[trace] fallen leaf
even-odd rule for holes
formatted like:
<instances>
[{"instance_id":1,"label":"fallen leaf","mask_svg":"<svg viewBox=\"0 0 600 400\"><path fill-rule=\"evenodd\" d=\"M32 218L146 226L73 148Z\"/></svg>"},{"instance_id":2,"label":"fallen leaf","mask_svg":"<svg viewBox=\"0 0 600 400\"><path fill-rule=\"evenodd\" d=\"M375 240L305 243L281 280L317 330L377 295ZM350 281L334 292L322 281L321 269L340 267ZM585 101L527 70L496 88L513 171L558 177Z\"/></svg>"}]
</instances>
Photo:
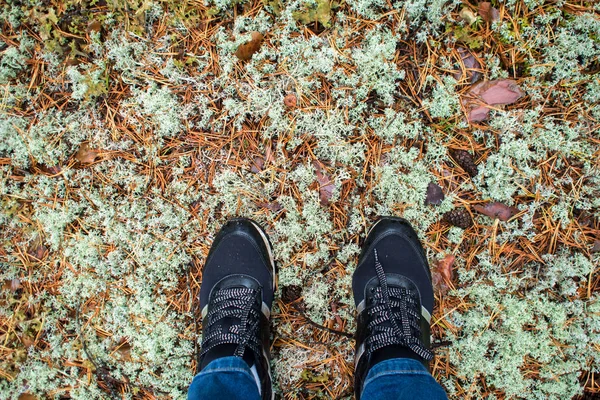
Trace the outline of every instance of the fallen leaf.
<instances>
[{"instance_id":1,"label":"fallen leaf","mask_svg":"<svg viewBox=\"0 0 600 400\"><path fill-rule=\"evenodd\" d=\"M15 278L13 279L6 279L3 284L2 289L5 290L15 292L22 287L20 280L21 279Z\"/></svg>"},{"instance_id":2,"label":"fallen leaf","mask_svg":"<svg viewBox=\"0 0 600 400\"><path fill-rule=\"evenodd\" d=\"M235 54L240 60L247 61L251 59L253 55L259 50L263 42L264 36L260 33L256 31L250 32L251 40L239 46Z\"/></svg>"},{"instance_id":3,"label":"fallen leaf","mask_svg":"<svg viewBox=\"0 0 600 400\"><path fill-rule=\"evenodd\" d=\"M426 196L425 204L430 205L437 205L441 204L445 197L445 196L440 186L432 182L430 182L427 189Z\"/></svg>"},{"instance_id":4,"label":"fallen leaf","mask_svg":"<svg viewBox=\"0 0 600 400\"><path fill-rule=\"evenodd\" d=\"M269 163L273 162L274 160L273 152L273 148L271 144L270 144L266 146L265 155L265 161Z\"/></svg>"},{"instance_id":5,"label":"fallen leaf","mask_svg":"<svg viewBox=\"0 0 600 400\"><path fill-rule=\"evenodd\" d=\"M488 118L490 111L489 107L483 106L479 106L475 108L474 108L469 111L468 118L469 122L479 122L484 121Z\"/></svg>"},{"instance_id":6,"label":"fallen leaf","mask_svg":"<svg viewBox=\"0 0 600 400\"><path fill-rule=\"evenodd\" d=\"M472 94L477 94L485 102L490 105L504 105L511 104L517 101L523 94L518 85L515 81L508 79L501 79L503 80L498 80L483 82L477 85L471 90Z\"/></svg>"},{"instance_id":7,"label":"fallen leaf","mask_svg":"<svg viewBox=\"0 0 600 400\"><path fill-rule=\"evenodd\" d=\"M476 82L480 79L482 74L477 70L481 68L480 64L470 51L460 46L457 50L461 58L462 63L466 69L462 72L458 72L454 75L455 79L460 80L463 75L467 77L470 83L472 84Z\"/></svg>"},{"instance_id":8,"label":"fallen leaf","mask_svg":"<svg viewBox=\"0 0 600 400\"><path fill-rule=\"evenodd\" d=\"M284 105L289 108L295 108L297 104L297 98L295 94L293 93L288 93L284 98Z\"/></svg>"},{"instance_id":9,"label":"fallen leaf","mask_svg":"<svg viewBox=\"0 0 600 400\"><path fill-rule=\"evenodd\" d=\"M37 400L37 396L36 398L34 395L27 393L22 393L18 396L18 400Z\"/></svg>"},{"instance_id":10,"label":"fallen leaf","mask_svg":"<svg viewBox=\"0 0 600 400\"><path fill-rule=\"evenodd\" d=\"M459 12L459 16L469 25L471 25L475 22L477 18L473 11L465 7Z\"/></svg>"},{"instance_id":11,"label":"fallen leaf","mask_svg":"<svg viewBox=\"0 0 600 400\"><path fill-rule=\"evenodd\" d=\"M484 21L491 23L500 20L500 13L498 9L494 8L490 2L481 2L478 6L478 12Z\"/></svg>"},{"instance_id":12,"label":"fallen leaf","mask_svg":"<svg viewBox=\"0 0 600 400\"><path fill-rule=\"evenodd\" d=\"M250 169L252 173L258 173L262 171L264 166L265 160L261 157L255 157L252 164Z\"/></svg>"},{"instance_id":13,"label":"fallen leaf","mask_svg":"<svg viewBox=\"0 0 600 400\"><path fill-rule=\"evenodd\" d=\"M494 202L488 204L484 206L478 205L474 205L473 207L476 211L493 219L497 218L502 221L507 221L515 215L519 210L514 207L510 207L502 203L498 202Z\"/></svg>"},{"instance_id":14,"label":"fallen leaf","mask_svg":"<svg viewBox=\"0 0 600 400\"><path fill-rule=\"evenodd\" d=\"M313 164L316 170L317 180L319 184L319 190L320 200L322 205L327 205L332 197L335 186L328 175L324 172L322 166L316 161L314 161Z\"/></svg>"},{"instance_id":15,"label":"fallen leaf","mask_svg":"<svg viewBox=\"0 0 600 400\"><path fill-rule=\"evenodd\" d=\"M450 254L439 260L435 264L432 273L432 282L435 289L444 295L447 292L451 285L452 279L453 266L455 259L454 255Z\"/></svg>"},{"instance_id":16,"label":"fallen leaf","mask_svg":"<svg viewBox=\"0 0 600 400\"><path fill-rule=\"evenodd\" d=\"M98 156L98 151L94 149L90 148L89 143L82 143L79 149L75 155L75 159L77 159L80 163L85 164L89 164L94 162Z\"/></svg>"},{"instance_id":17,"label":"fallen leaf","mask_svg":"<svg viewBox=\"0 0 600 400\"><path fill-rule=\"evenodd\" d=\"M274 212L280 211L283 207L279 202L275 201L273 202L261 202L257 203L257 206L267 209Z\"/></svg>"},{"instance_id":18,"label":"fallen leaf","mask_svg":"<svg viewBox=\"0 0 600 400\"><path fill-rule=\"evenodd\" d=\"M311 4L306 3L303 10L299 11L294 11L292 15L294 19L304 24L309 24L315 22L319 22L323 27L327 28L331 27L331 22L333 11L334 10L339 7L339 3L328 0L315 0L315 3Z\"/></svg>"},{"instance_id":19,"label":"fallen leaf","mask_svg":"<svg viewBox=\"0 0 600 400\"><path fill-rule=\"evenodd\" d=\"M27 254L32 257L36 261L41 261L44 257L48 250L43 243L41 236L36 236L27 249Z\"/></svg>"},{"instance_id":20,"label":"fallen leaf","mask_svg":"<svg viewBox=\"0 0 600 400\"><path fill-rule=\"evenodd\" d=\"M132 347L132 346L128 341L126 338L122 338L114 351L115 351L120 355L120 359L124 361L132 361L131 353Z\"/></svg>"},{"instance_id":21,"label":"fallen leaf","mask_svg":"<svg viewBox=\"0 0 600 400\"><path fill-rule=\"evenodd\" d=\"M589 250L593 253L595 253L600 252L600 240L595 240L594 244L591 250Z\"/></svg>"},{"instance_id":22,"label":"fallen leaf","mask_svg":"<svg viewBox=\"0 0 600 400\"><path fill-rule=\"evenodd\" d=\"M462 100L463 104L468 111L468 118L469 122L474 121L481 121L486 119L489 113L489 109L484 105L507 105L515 102L524 95L517 83L513 80L507 79L487 81L478 83L471 88L468 93L468 97Z\"/></svg>"},{"instance_id":23,"label":"fallen leaf","mask_svg":"<svg viewBox=\"0 0 600 400\"><path fill-rule=\"evenodd\" d=\"M87 31L88 33L95 32L100 32L102 26L100 22L96 20L94 20L89 23L87 27Z\"/></svg>"}]
</instances>

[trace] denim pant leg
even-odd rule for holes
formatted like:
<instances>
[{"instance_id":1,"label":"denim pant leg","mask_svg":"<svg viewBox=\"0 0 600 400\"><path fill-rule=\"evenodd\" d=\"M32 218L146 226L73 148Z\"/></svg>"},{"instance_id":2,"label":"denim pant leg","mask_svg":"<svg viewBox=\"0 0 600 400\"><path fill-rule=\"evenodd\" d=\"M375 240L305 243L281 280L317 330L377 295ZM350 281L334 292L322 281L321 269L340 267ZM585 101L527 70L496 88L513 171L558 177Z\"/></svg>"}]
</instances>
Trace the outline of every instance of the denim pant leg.
<instances>
[{"instance_id":1,"label":"denim pant leg","mask_svg":"<svg viewBox=\"0 0 600 400\"><path fill-rule=\"evenodd\" d=\"M444 390L422 364L416 360L404 358L397 358L380 362L373 366L370 370L365 381L363 390L361 400L435 400L448 399Z\"/></svg>"},{"instance_id":2,"label":"denim pant leg","mask_svg":"<svg viewBox=\"0 0 600 400\"><path fill-rule=\"evenodd\" d=\"M251 370L243 359L231 356L216 359L208 364L202 371L195 376L188 390L188 400L212 400L216 399L239 400L261 400L258 387Z\"/></svg>"}]
</instances>

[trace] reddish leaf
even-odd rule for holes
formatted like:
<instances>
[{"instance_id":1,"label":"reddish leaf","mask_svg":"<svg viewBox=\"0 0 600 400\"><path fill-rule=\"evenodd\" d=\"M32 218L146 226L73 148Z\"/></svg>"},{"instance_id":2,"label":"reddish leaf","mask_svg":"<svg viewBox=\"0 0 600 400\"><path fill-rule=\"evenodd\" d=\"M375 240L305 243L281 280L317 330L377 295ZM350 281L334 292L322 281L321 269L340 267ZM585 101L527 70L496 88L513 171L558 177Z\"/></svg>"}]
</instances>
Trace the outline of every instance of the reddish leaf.
<instances>
[{"instance_id":1,"label":"reddish leaf","mask_svg":"<svg viewBox=\"0 0 600 400\"><path fill-rule=\"evenodd\" d=\"M468 92L469 98L463 99L463 103L468 111L468 122L478 121L482 121L486 119L489 113L489 109L484 105L504 105L511 104L518 100L523 94L516 82L509 79L501 79L503 80L484 81L473 86Z\"/></svg>"},{"instance_id":2,"label":"reddish leaf","mask_svg":"<svg viewBox=\"0 0 600 400\"><path fill-rule=\"evenodd\" d=\"M487 119L489 115L490 109L484 106L479 106L475 108L474 108L469 111L468 120L471 122L479 122L483 121Z\"/></svg>"},{"instance_id":3,"label":"reddish leaf","mask_svg":"<svg viewBox=\"0 0 600 400\"><path fill-rule=\"evenodd\" d=\"M262 171L264 166L265 161L264 160L262 157L255 157L251 166L251 168L250 168L252 173L258 173Z\"/></svg>"},{"instance_id":4,"label":"reddish leaf","mask_svg":"<svg viewBox=\"0 0 600 400\"><path fill-rule=\"evenodd\" d=\"M476 85L470 90L470 94L481 98L486 103L490 105L502 105L511 104L518 100L523 94L518 85L515 81L508 79L500 79L502 80L485 81Z\"/></svg>"},{"instance_id":5,"label":"reddish leaf","mask_svg":"<svg viewBox=\"0 0 600 400\"><path fill-rule=\"evenodd\" d=\"M335 186L333 182L330 178L325 172L318 161L314 161L313 164L315 166L316 172L317 180L319 184L319 190L320 200L322 205L327 205L332 197Z\"/></svg>"},{"instance_id":6,"label":"reddish leaf","mask_svg":"<svg viewBox=\"0 0 600 400\"><path fill-rule=\"evenodd\" d=\"M432 280L434 288L443 294L447 292L451 285L452 279L453 266L455 259L454 255L450 254L439 260L435 264L432 273Z\"/></svg>"},{"instance_id":7,"label":"reddish leaf","mask_svg":"<svg viewBox=\"0 0 600 400\"><path fill-rule=\"evenodd\" d=\"M514 207L509 207L502 203L498 202L494 202L488 204L484 206L477 205L473 206L473 209L482 214L494 219L497 218L503 221L507 221L511 218L517 213L518 213L518 209Z\"/></svg>"},{"instance_id":8,"label":"reddish leaf","mask_svg":"<svg viewBox=\"0 0 600 400\"><path fill-rule=\"evenodd\" d=\"M440 186L432 182L430 182L427 189L425 203L429 205L437 205L441 204L445 197L445 196Z\"/></svg>"},{"instance_id":9,"label":"reddish leaf","mask_svg":"<svg viewBox=\"0 0 600 400\"><path fill-rule=\"evenodd\" d=\"M463 75L467 77L470 83L474 83L480 79L481 73L477 70L481 68L480 64L470 51L460 46L457 50L461 58L462 63L467 71L462 72L458 72L454 75L455 79L460 80Z\"/></svg>"},{"instance_id":10,"label":"reddish leaf","mask_svg":"<svg viewBox=\"0 0 600 400\"><path fill-rule=\"evenodd\" d=\"M289 108L295 108L297 105L297 98L295 94L294 93L290 93L285 96L283 101L285 106Z\"/></svg>"},{"instance_id":11,"label":"reddish leaf","mask_svg":"<svg viewBox=\"0 0 600 400\"><path fill-rule=\"evenodd\" d=\"M491 23L500 20L500 13L498 9L494 8L490 2L480 2L478 8L478 12L485 22Z\"/></svg>"},{"instance_id":12,"label":"reddish leaf","mask_svg":"<svg viewBox=\"0 0 600 400\"><path fill-rule=\"evenodd\" d=\"M259 50L263 42L264 36L258 32L254 31L250 32L251 40L239 46L235 54L240 60L247 61L251 59L253 55Z\"/></svg>"},{"instance_id":13,"label":"reddish leaf","mask_svg":"<svg viewBox=\"0 0 600 400\"><path fill-rule=\"evenodd\" d=\"M273 150L272 145L270 144L266 146L265 155L265 161L269 163L274 161Z\"/></svg>"}]
</instances>

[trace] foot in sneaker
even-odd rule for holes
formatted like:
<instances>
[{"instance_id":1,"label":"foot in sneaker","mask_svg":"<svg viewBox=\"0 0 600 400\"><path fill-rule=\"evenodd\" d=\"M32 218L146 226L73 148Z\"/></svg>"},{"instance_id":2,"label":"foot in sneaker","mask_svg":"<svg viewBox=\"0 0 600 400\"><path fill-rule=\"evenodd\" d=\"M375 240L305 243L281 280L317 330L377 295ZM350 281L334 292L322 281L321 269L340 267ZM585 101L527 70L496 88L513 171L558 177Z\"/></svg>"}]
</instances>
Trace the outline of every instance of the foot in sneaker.
<instances>
[{"instance_id":1,"label":"foot in sneaker","mask_svg":"<svg viewBox=\"0 0 600 400\"><path fill-rule=\"evenodd\" d=\"M353 292L358 314L356 340L355 381L355 392L358 400L362 391L364 381L370 368L382 361L393 358L410 358L418 360L426 366L433 357L430 347L430 322L434 298L429 267L422 247L416 234L408 222L400 218L384 217L377 221L371 229L364 243L358 266L353 276Z\"/></svg>"},{"instance_id":2,"label":"foot in sneaker","mask_svg":"<svg viewBox=\"0 0 600 400\"><path fill-rule=\"evenodd\" d=\"M256 377L262 399L272 399L271 377L269 365L269 319L274 293L274 282L275 266L268 237L256 223L247 219L235 219L227 222L216 236L204 266L200 294L200 306L202 310L202 344L198 362L199 372L212 361L220 357L238 356L246 361Z\"/></svg>"}]
</instances>

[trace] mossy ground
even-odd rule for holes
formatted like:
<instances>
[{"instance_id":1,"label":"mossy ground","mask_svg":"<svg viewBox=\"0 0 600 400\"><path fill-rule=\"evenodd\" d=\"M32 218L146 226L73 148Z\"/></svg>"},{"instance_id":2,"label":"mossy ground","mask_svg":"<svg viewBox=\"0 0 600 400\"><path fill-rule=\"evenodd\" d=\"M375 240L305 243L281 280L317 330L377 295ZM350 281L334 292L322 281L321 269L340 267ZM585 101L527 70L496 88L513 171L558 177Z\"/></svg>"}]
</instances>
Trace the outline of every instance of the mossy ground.
<instances>
[{"instance_id":1,"label":"mossy ground","mask_svg":"<svg viewBox=\"0 0 600 400\"><path fill-rule=\"evenodd\" d=\"M272 238L279 267L279 287L272 327L275 387L286 398L350 398L352 394L354 313L350 282L362 241L370 224L380 215L401 215L415 225L435 272L436 260L452 253L456 257L453 280L436 289L436 308L433 315L434 375L454 398L497 398L560 399L598 396L600 351L599 253L600 241L600 6L594 1L494 0L497 18L479 14L480 2L429 0L263 1L39 1L10 1L0 4L0 221L1 229L0 398L183 398L193 375L199 336L196 299L202 279L201 268L216 230L228 217L248 216L263 224ZM488 121L468 123L465 105L475 72L483 79L513 79L525 95L509 106L493 106ZM506 222L479 214L474 207L496 201L514 208L515 214ZM253 30L262 33L265 42L248 62L234 56ZM454 208L463 208L474 221L467 229L451 227L442 216ZM470 175L450 155L459 148L473 154L478 172ZM437 206L424 203L430 181L442 187L446 198ZM465 68L466 53L478 61L479 68Z\"/></svg>"}]
</instances>

